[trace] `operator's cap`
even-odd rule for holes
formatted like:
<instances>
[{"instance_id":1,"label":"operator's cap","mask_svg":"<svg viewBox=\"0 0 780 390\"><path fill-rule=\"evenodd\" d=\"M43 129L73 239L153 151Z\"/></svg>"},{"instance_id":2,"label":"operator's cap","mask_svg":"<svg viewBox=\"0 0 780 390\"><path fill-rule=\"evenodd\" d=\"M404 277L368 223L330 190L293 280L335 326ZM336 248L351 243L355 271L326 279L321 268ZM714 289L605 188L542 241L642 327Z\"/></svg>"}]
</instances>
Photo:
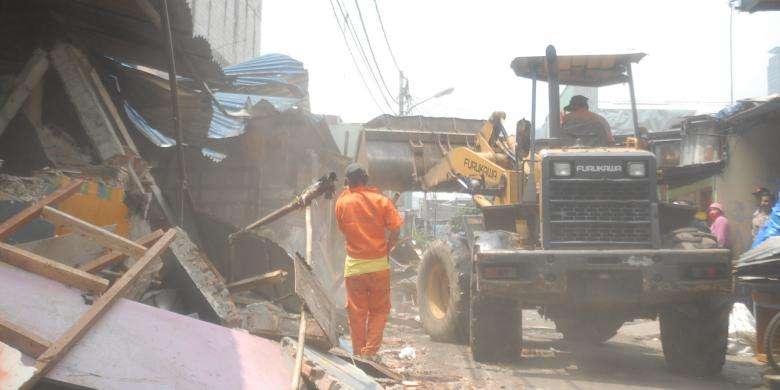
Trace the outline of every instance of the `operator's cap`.
<instances>
[{"instance_id":1,"label":"operator's cap","mask_svg":"<svg viewBox=\"0 0 780 390\"><path fill-rule=\"evenodd\" d=\"M346 167L345 176L349 179L359 179L364 178L368 176L366 171L360 164L356 163L351 163Z\"/></svg>"},{"instance_id":2,"label":"operator's cap","mask_svg":"<svg viewBox=\"0 0 780 390\"><path fill-rule=\"evenodd\" d=\"M722 212L724 212L723 206L718 202L713 202L715 203L710 204L707 210L714 209L716 209Z\"/></svg>"},{"instance_id":3,"label":"operator's cap","mask_svg":"<svg viewBox=\"0 0 780 390\"><path fill-rule=\"evenodd\" d=\"M765 187L757 187L751 194L757 197L768 196L772 196L772 193Z\"/></svg>"},{"instance_id":4,"label":"operator's cap","mask_svg":"<svg viewBox=\"0 0 780 390\"><path fill-rule=\"evenodd\" d=\"M571 112L575 111L575 107L581 106L587 104L588 100L588 98L582 95L575 95L573 96L572 96L568 105L564 107L564 111Z\"/></svg>"}]
</instances>

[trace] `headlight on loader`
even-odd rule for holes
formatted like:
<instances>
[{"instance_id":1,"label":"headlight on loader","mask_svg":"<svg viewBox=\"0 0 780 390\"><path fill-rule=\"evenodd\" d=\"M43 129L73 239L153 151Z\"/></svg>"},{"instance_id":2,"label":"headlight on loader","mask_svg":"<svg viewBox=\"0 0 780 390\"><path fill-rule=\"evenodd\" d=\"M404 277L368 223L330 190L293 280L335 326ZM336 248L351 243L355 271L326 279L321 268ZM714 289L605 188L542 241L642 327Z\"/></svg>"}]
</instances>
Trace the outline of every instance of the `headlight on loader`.
<instances>
[{"instance_id":1,"label":"headlight on loader","mask_svg":"<svg viewBox=\"0 0 780 390\"><path fill-rule=\"evenodd\" d=\"M627 165L628 176L633 177L645 177L647 173L646 170L646 164L643 162L629 162Z\"/></svg>"},{"instance_id":2,"label":"headlight on loader","mask_svg":"<svg viewBox=\"0 0 780 390\"><path fill-rule=\"evenodd\" d=\"M567 162L553 162L553 175L557 177L568 177L572 175L572 167L571 163Z\"/></svg>"}]
</instances>

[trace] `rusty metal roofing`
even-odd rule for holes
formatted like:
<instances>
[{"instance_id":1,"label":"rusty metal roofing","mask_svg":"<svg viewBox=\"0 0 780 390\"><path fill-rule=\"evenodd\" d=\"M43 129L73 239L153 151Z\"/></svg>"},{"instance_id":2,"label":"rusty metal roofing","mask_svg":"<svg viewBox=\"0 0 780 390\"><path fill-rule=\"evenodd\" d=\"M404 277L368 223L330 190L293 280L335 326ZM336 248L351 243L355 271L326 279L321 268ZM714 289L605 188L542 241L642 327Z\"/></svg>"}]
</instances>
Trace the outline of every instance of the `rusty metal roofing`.
<instances>
[{"instance_id":1,"label":"rusty metal roofing","mask_svg":"<svg viewBox=\"0 0 780 390\"><path fill-rule=\"evenodd\" d=\"M155 19L160 17L154 9L145 9L141 4L146 3L133 0L73 0L65 2L54 2L62 4L51 14L58 15L54 18L74 32L84 44L99 53L124 61L162 69L168 69L167 53L162 31L157 27ZM210 45L207 40L194 34L192 13L186 0L170 0L168 4L176 54L177 74L209 80L223 77L220 64L214 59Z\"/></svg>"},{"instance_id":2,"label":"rusty metal roofing","mask_svg":"<svg viewBox=\"0 0 780 390\"><path fill-rule=\"evenodd\" d=\"M559 80L560 84L582 86L599 87L627 82L626 68L628 63L637 63L647 54L643 53L631 53L627 54L585 55L561 55L557 57ZM531 57L519 57L512 60L511 67L517 76L544 81L548 79L545 56L535 56Z\"/></svg>"}]
</instances>

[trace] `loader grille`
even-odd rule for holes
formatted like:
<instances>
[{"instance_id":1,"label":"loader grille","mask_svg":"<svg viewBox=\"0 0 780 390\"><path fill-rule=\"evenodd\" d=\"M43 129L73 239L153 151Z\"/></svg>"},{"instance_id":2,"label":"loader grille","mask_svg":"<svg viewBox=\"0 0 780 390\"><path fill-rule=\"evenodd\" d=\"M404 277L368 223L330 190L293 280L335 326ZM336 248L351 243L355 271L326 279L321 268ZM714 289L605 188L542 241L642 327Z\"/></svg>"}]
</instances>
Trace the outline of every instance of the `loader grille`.
<instances>
[{"instance_id":1,"label":"loader grille","mask_svg":"<svg viewBox=\"0 0 780 390\"><path fill-rule=\"evenodd\" d=\"M590 176L586 178L581 177L555 178L546 176L542 195L544 199L544 222L547 226L544 233L544 242L552 247L563 247L574 245L625 245L647 247L652 246L653 228L651 206L655 200L654 181L648 178L640 178L634 179L612 173L601 178Z\"/></svg>"}]
</instances>

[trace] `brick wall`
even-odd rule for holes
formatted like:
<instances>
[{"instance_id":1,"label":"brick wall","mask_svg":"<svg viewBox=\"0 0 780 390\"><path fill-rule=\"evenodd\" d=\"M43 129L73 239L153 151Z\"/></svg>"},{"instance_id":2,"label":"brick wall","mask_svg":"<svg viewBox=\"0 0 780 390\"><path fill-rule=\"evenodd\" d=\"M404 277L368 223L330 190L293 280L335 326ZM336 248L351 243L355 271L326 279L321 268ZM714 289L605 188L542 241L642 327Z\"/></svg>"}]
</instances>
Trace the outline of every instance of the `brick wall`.
<instances>
[{"instance_id":1,"label":"brick wall","mask_svg":"<svg viewBox=\"0 0 780 390\"><path fill-rule=\"evenodd\" d=\"M261 14L262 0L187 0L193 12L195 34L205 37L211 45L213 51L223 66L231 65L245 61L260 54Z\"/></svg>"}]
</instances>

